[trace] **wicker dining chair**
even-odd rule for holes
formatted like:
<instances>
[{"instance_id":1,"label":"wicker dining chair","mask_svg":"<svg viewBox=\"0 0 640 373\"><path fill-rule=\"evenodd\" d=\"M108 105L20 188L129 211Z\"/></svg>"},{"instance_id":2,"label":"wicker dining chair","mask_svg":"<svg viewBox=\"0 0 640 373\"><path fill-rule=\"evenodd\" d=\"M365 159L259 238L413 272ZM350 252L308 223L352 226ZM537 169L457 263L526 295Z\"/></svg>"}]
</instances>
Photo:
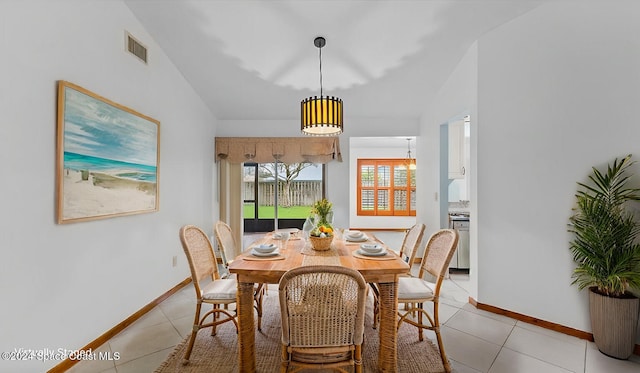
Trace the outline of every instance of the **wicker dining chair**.
<instances>
[{"instance_id":1,"label":"wicker dining chair","mask_svg":"<svg viewBox=\"0 0 640 373\"><path fill-rule=\"evenodd\" d=\"M407 230L404 236L402 244L399 253L400 258L409 264L410 268L411 267L415 259L416 254L422 240L425 229L425 225L421 223L417 223ZM379 323L379 314L378 289L376 284L370 283L372 289L374 301L373 306L373 310L374 314L373 319L373 329L376 329ZM407 304L404 308L408 308Z\"/></svg>"},{"instance_id":2,"label":"wicker dining chair","mask_svg":"<svg viewBox=\"0 0 640 373\"><path fill-rule=\"evenodd\" d=\"M435 332L438 346L445 371L450 373L451 367L446 356L440 329L439 312L439 299L441 286L447 272L449 264L457 246L458 240L458 231L451 229L441 229L433 234L428 240L417 277L400 277L398 285L398 303L404 303L412 306L399 313L398 329L404 321L418 328L419 341L423 341L423 329L431 330ZM424 308L424 302L433 302L433 316L428 313ZM435 278L435 283L430 282L425 278L427 274ZM413 319L416 316L408 317L417 314L417 320ZM424 317L426 317L428 324L425 323Z\"/></svg>"},{"instance_id":3,"label":"wicker dining chair","mask_svg":"<svg viewBox=\"0 0 640 373\"><path fill-rule=\"evenodd\" d=\"M234 258L240 251L237 250L238 246L232 230L229 225L222 221L217 221L214 227L215 236L220 250L224 267L227 268L230 262L229 257ZM261 331L262 307L263 299L266 289L266 284L256 284L254 291L254 308L256 309L258 317L257 325L257 329Z\"/></svg>"},{"instance_id":4,"label":"wicker dining chair","mask_svg":"<svg viewBox=\"0 0 640 373\"><path fill-rule=\"evenodd\" d=\"M185 353L183 363L188 364L197 333L200 329L212 327L211 335L216 335L216 326L228 322L233 322L237 331L238 327L235 314L228 311L227 306L236 302L237 284L234 279L221 279L219 274L217 260L210 241L205 233L199 228L193 225L186 225L180 228L179 234L183 249L188 261L197 300L194 321L188 347ZM203 304L211 304L213 308L202 316L200 315ZM210 323L206 320L211 314L213 319Z\"/></svg>"},{"instance_id":5,"label":"wicker dining chair","mask_svg":"<svg viewBox=\"0 0 640 373\"><path fill-rule=\"evenodd\" d=\"M282 356L281 373L287 372L291 366L293 372L308 368L323 369L334 369L340 372L347 372L344 368L353 366L357 373L362 372L362 345L364 337L364 316L367 284L361 274L354 269L338 266L302 266L290 270L284 274L279 283L279 296L282 324Z\"/></svg>"}]
</instances>

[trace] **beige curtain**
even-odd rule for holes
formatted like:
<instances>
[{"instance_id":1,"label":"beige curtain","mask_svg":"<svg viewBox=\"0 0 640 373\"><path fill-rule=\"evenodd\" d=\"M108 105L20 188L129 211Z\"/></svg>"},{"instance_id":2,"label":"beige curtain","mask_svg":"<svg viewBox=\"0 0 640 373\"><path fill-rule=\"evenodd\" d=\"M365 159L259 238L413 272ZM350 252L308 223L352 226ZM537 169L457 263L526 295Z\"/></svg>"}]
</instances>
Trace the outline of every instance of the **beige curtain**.
<instances>
[{"instance_id":1,"label":"beige curtain","mask_svg":"<svg viewBox=\"0 0 640 373\"><path fill-rule=\"evenodd\" d=\"M237 163L235 164L230 163L225 160L222 160L218 162L219 174L218 186L219 192L219 218L230 226L237 244L235 256L239 255L243 249L243 240L242 203L242 164Z\"/></svg>"},{"instance_id":2,"label":"beige curtain","mask_svg":"<svg viewBox=\"0 0 640 373\"><path fill-rule=\"evenodd\" d=\"M216 137L216 160L225 160L232 164L247 162L267 163L272 162L276 159L286 164L303 162L320 163L327 163L331 161L342 161L338 137L278 137L268 138L246 137Z\"/></svg>"}]
</instances>

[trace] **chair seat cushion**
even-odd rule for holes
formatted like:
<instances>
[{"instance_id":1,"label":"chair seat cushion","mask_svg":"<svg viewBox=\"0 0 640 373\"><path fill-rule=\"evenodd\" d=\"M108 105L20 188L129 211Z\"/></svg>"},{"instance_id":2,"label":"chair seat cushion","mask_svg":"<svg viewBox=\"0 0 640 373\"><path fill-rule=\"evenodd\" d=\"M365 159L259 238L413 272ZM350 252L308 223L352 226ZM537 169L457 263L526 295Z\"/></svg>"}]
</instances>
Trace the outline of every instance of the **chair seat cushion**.
<instances>
[{"instance_id":1,"label":"chair seat cushion","mask_svg":"<svg viewBox=\"0 0 640 373\"><path fill-rule=\"evenodd\" d=\"M203 287L202 292L202 299L209 300L235 300L237 292L237 283L235 279L218 279Z\"/></svg>"},{"instance_id":2,"label":"chair seat cushion","mask_svg":"<svg viewBox=\"0 0 640 373\"><path fill-rule=\"evenodd\" d=\"M434 293L433 290L434 285L422 279L413 277L400 277L398 284L398 302L402 303L403 299L407 299L414 300L423 299L427 300L432 298Z\"/></svg>"}]
</instances>

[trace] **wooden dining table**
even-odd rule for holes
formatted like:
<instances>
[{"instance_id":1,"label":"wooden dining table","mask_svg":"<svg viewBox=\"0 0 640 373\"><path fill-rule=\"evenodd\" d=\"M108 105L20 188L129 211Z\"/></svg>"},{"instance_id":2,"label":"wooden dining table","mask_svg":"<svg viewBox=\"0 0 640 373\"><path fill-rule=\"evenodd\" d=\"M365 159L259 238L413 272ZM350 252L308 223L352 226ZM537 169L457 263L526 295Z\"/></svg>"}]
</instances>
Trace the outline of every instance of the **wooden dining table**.
<instances>
[{"instance_id":1,"label":"wooden dining table","mask_svg":"<svg viewBox=\"0 0 640 373\"><path fill-rule=\"evenodd\" d=\"M342 239L334 238L330 250L325 251L314 251L306 240L294 236L281 247L278 256L266 258L252 256L249 252L254 245L263 243L278 242L269 234L251 245L248 250L233 260L229 267L229 271L237 276L238 290L237 300L238 316L239 372L256 372L254 309L254 287L255 283L277 284L282 276L290 269L306 265L338 265L358 270L367 282L378 284L380 309L378 367L378 372L397 372L397 294L399 277L409 273L410 266L389 250L386 258L364 257L356 252L360 246L360 242L348 242ZM385 245L370 232L365 232L370 240Z\"/></svg>"}]
</instances>

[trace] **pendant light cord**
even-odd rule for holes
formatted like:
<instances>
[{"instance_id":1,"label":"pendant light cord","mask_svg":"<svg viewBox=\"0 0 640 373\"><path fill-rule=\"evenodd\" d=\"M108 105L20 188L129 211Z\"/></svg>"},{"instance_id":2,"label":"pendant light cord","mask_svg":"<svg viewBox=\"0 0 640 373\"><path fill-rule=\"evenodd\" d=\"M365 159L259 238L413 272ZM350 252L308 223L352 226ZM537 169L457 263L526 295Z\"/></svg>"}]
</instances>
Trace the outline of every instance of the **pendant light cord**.
<instances>
[{"instance_id":1,"label":"pendant light cord","mask_svg":"<svg viewBox=\"0 0 640 373\"><path fill-rule=\"evenodd\" d=\"M323 83L322 78L322 47L319 47L319 58L320 76L320 88L321 98L323 94L323 90L322 83Z\"/></svg>"}]
</instances>

